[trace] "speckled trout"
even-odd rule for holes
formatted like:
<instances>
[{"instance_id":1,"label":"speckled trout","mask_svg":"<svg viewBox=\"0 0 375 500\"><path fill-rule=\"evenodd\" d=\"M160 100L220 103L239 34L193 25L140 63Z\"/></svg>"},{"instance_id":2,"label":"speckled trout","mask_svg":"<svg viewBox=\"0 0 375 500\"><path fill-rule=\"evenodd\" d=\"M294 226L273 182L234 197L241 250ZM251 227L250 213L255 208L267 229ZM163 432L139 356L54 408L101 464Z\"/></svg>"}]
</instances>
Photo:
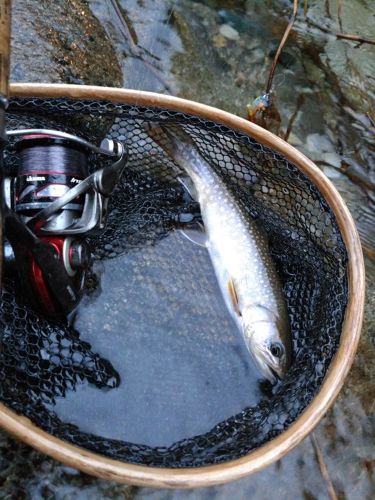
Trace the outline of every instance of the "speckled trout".
<instances>
[{"instance_id":1,"label":"speckled trout","mask_svg":"<svg viewBox=\"0 0 375 500\"><path fill-rule=\"evenodd\" d=\"M289 368L291 356L291 346L290 331L285 300L279 278L268 248L268 242L254 219L250 216L221 179L199 153L191 137L179 126L151 124L146 125L147 132L153 139L191 179L194 189L194 197L199 203L206 236L206 244L227 307L243 335L249 351L263 376L274 384L278 378L283 378Z\"/></svg>"}]
</instances>

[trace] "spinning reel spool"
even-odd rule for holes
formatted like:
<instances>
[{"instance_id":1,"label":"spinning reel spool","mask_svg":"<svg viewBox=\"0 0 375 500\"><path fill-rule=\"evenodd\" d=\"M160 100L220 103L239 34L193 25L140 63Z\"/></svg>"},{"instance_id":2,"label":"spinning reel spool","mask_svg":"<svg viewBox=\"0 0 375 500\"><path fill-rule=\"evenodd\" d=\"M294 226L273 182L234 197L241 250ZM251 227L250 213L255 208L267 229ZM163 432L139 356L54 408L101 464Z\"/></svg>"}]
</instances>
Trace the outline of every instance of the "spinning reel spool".
<instances>
[{"instance_id":1,"label":"spinning reel spool","mask_svg":"<svg viewBox=\"0 0 375 500\"><path fill-rule=\"evenodd\" d=\"M23 290L32 306L50 317L65 317L75 308L81 296L90 259L89 252L85 238L103 229L105 225L109 198L120 177L126 162L126 153L121 143L106 139L98 147L76 136L55 130L31 129L6 132L8 137L21 137L14 145L19 155L19 164L16 176L4 178L2 194L5 232L4 251L5 271L17 269ZM91 152L113 160L112 164L88 175L88 163Z\"/></svg>"}]
</instances>

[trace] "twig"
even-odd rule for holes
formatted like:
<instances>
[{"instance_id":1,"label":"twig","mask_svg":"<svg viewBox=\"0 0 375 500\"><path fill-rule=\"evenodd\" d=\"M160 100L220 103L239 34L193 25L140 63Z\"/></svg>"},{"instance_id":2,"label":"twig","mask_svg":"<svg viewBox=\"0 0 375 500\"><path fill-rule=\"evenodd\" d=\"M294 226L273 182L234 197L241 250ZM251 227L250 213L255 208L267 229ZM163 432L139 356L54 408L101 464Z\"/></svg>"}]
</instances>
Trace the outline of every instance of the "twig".
<instances>
[{"instance_id":1,"label":"twig","mask_svg":"<svg viewBox=\"0 0 375 500\"><path fill-rule=\"evenodd\" d=\"M360 44L365 44L363 43L375 45L375 40L368 39L357 35L342 33L336 33L335 35L337 39L343 39L355 41L359 43Z\"/></svg>"},{"instance_id":2,"label":"twig","mask_svg":"<svg viewBox=\"0 0 375 500\"><path fill-rule=\"evenodd\" d=\"M129 27L127 22L126 22L119 6L117 0L109 0L112 7L120 22L121 26L120 30L123 32L124 37L127 41L129 45L130 50L134 55L139 56L141 55L140 50L137 44L137 39L135 31L131 31Z\"/></svg>"},{"instance_id":3,"label":"twig","mask_svg":"<svg viewBox=\"0 0 375 500\"><path fill-rule=\"evenodd\" d=\"M370 39L359 36L360 35L342 33L338 32L333 32L327 28L319 24L314 22L310 19L308 19L308 23L315 28L329 35L334 36L338 39L345 39L351 41L357 42L360 44L366 44L364 43L375 45L375 40Z\"/></svg>"},{"instance_id":4,"label":"twig","mask_svg":"<svg viewBox=\"0 0 375 500\"><path fill-rule=\"evenodd\" d=\"M146 52L156 59L158 59L144 49L143 50L139 47L138 42L135 31L130 29L118 3L118 0L109 0L109 3L112 7L117 17L120 22L120 30L125 39L128 43L129 46L130 56L141 61L154 75L164 86L166 90L170 93L172 93L172 89L167 83L159 70L151 63L146 60L143 55L145 51Z\"/></svg>"},{"instance_id":5,"label":"twig","mask_svg":"<svg viewBox=\"0 0 375 500\"><path fill-rule=\"evenodd\" d=\"M340 28L341 31L343 31L342 16L342 0L337 0L337 13L338 21Z\"/></svg>"},{"instance_id":6,"label":"twig","mask_svg":"<svg viewBox=\"0 0 375 500\"><path fill-rule=\"evenodd\" d=\"M293 12L283 36L276 53L273 61L268 79L266 90L266 94L270 93L275 72L279 57L285 44L287 40L296 18L298 6L298 0L294 0L293 5Z\"/></svg>"},{"instance_id":7,"label":"twig","mask_svg":"<svg viewBox=\"0 0 375 500\"><path fill-rule=\"evenodd\" d=\"M335 490L331 479L328 472L327 466L326 466L320 446L314 432L310 433L310 437L314 450L315 454L319 467L321 473L326 483L327 488L329 496L331 500L339 500Z\"/></svg>"},{"instance_id":8,"label":"twig","mask_svg":"<svg viewBox=\"0 0 375 500\"><path fill-rule=\"evenodd\" d=\"M366 115L372 126L373 127L375 128L375 121L369 112L367 112Z\"/></svg>"},{"instance_id":9,"label":"twig","mask_svg":"<svg viewBox=\"0 0 375 500\"><path fill-rule=\"evenodd\" d=\"M325 0L325 8L327 17L331 18L332 20L331 12L330 14L330 9L329 0Z\"/></svg>"},{"instance_id":10,"label":"twig","mask_svg":"<svg viewBox=\"0 0 375 500\"><path fill-rule=\"evenodd\" d=\"M291 116L288 124L287 129L284 135L284 140L287 142L289 138L293 126L296 118L300 109L304 102L304 96L303 94L299 94L297 101L296 108L294 112Z\"/></svg>"},{"instance_id":11,"label":"twig","mask_svg":"<svg viewBox=\"0 0 375 500\"><path fill-rule=\"evenodd\" d=\"M346 161L342 161L339 171L346 175L353 183L359 186L365 190L365 191L370 190L370 192L375 192L375 183L364 169L357 168Z\"/></svg>"},{"instance_id":12,"label":"twig","mask_svg":"<svg viewBox=\"0 0 375 500\"><path fill-rule=\"evenodd\" d=\"M308 6L308 0L304 0L304 14L305 18L307 16Z\"/></svg>"}]
</instances>

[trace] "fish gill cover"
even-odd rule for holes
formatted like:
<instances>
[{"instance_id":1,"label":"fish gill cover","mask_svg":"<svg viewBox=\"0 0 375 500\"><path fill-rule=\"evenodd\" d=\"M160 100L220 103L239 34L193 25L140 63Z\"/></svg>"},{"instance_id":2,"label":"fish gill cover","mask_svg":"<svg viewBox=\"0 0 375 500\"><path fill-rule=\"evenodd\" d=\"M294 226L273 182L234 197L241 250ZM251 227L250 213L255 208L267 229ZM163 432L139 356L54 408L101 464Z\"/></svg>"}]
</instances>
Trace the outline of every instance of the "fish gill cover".
<instances>
[{"instance_id":1,"label":"fish gill cover","mask_svg":"<svg viewBox=\"0 0 375 500\"><path fill-rule=\"evenodd\" d=\"M344 314L347 302L346 251L332 211L312 183L294 166L281 156L247 136L216 123L186 114L155 108L139 107L102 101L55 99L12 99L9 110L9 128L44 127L75 133L92 141L98 141L107 133L114 139L126 142L129 149L129 163L112 199L108 224L104 233L90 241L95 260L105 260L146 244L151 245L166 236L177 220L193 210L176 177L171 160L153 143L144 130L145 121L179 122L193 138L200 152L221 177L237 194L251 215L257 219L267 233L271 251L281 277L290 318L293 347L293 363L285 379L266 397L254 406L245 408L239 413L213 427L209 432L179 441L170 446L155 447L108 438L81 431L75 424L61 420L54 410L55 398L63 396L85 382L107 390L117 387L122 381L109 360L103 359L89 343L80 340L79 333L72 328L45 320L31 310L19 299L16 284L9 279L5 281L0 304L1 342L0 359L0 398L2 402L46 431L71 443L115 459L140 464L164 467L194 467L216 463L240 457L284 431L310 403L320 386L339 343ZM11 172L17 166L17 154L9 147L5 164ZM91 165L98 166L97 159L93 157Z\"/></svg>"}]
</instances>

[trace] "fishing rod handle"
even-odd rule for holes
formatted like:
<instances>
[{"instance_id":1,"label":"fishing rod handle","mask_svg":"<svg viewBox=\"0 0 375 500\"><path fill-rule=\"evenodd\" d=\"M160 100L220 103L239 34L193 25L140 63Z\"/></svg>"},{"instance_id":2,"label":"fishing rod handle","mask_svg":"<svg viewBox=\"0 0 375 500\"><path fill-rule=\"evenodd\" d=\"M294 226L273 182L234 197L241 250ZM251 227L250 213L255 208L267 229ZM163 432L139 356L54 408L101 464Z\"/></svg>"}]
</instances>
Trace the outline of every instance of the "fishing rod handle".
<instances>
[{"instance_id":1,"label":"fishing rod handle","mask_svg":"<svg viewBox=\"0 0 375 500\"><path fill-rule=\"evenodd\" d=\"M0 0L0 85L1 107L5 108L9 92L9 79L10 57L10 42L11 20L11 0Z\"/></svg>"}]
</instances>

